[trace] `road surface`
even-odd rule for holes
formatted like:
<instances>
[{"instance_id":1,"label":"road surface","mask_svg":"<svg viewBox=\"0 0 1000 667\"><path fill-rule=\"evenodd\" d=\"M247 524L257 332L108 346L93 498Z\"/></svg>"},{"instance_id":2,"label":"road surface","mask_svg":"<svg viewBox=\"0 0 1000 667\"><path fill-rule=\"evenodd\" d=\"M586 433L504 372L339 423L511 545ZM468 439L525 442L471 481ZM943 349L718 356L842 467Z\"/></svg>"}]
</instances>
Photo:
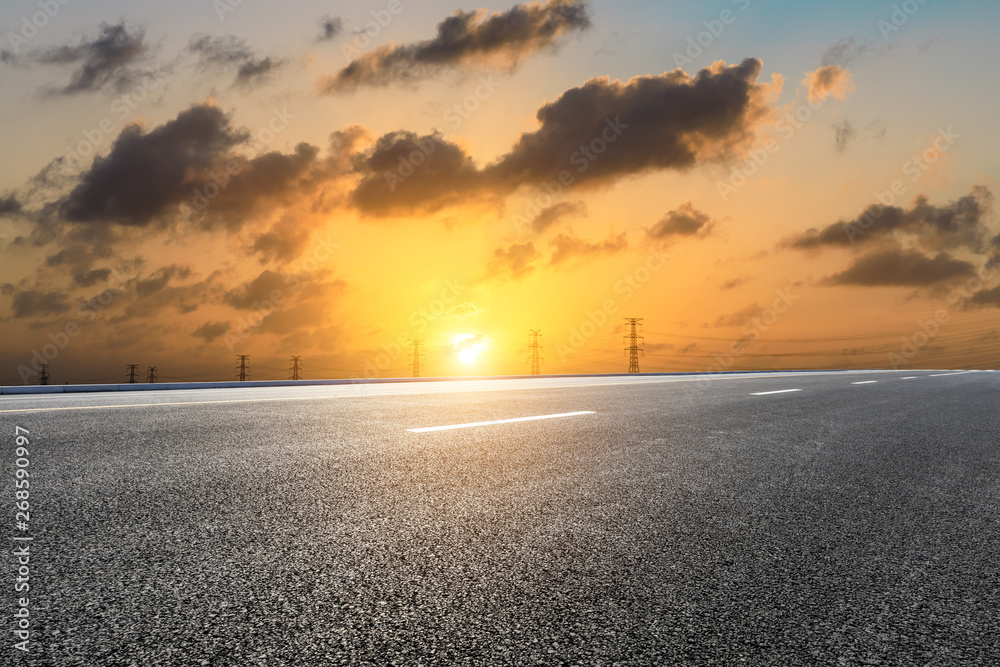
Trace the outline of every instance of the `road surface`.
<instances>
[{"instance_id":1,"label":"road surface","mask_svg":"<svg viewBox=\"0 0 1000 667\"><path fill-rule=\"evenodd\" d=\"M30 638L27 655L12 646L19 639L5 631L14 665L510 664L635 665L669 664L992 665L1000 653L1000 475L1000 372L910 372L746 374L706 379L667 377L582 378L8 397L0 399L4 498L14 499L16 426L29 431L30 511L28 530L6 529L11 539L30 536ZM16 561L6 549L7 627L14 629Z\"/></svg>"}]
</instances>

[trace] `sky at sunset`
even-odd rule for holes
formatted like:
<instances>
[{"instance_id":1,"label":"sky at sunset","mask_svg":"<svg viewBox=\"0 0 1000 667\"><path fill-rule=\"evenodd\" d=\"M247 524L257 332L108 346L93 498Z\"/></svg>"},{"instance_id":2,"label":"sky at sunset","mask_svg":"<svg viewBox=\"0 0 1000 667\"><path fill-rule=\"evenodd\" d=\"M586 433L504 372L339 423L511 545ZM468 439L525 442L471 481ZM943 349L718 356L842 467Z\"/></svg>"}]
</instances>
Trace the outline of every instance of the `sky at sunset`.
<instances>
[{"instance_id":1,"label":"sky at sunset","mask_svg":"<svg viewBox=\"0 0 1000 667\"><path fill-rule=\"evenodd\" d=\"M997 4L982 2L761 2L753 0L702 2L565 0L487 5L450 1L186 0L163 4L107 0L10 0L0 10L0 384L34 384L44 362L54 383L121 382L128 364L157 368L159 380L232 380L236 355L250 355L251 379L287 379L290 357L299 356L305 379L409 376L413 339L422 341L421 373L425 376L527 374L531 330L542 331L543 374L628 371L625 318L643 318L642 372L806 368L997 368L1000 358L1000 224L994 207L1000 173Z\"/></svg>"}]
</instances>

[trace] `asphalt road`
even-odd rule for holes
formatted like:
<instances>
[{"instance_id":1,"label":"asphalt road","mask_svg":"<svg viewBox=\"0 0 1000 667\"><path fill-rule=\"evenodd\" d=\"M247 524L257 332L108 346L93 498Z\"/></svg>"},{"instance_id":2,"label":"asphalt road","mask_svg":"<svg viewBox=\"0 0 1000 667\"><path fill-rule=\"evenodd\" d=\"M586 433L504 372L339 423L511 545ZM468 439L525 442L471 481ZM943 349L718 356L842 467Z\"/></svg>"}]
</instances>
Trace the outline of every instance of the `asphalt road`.
<instances>
[{"instance_id":1,"label":"asphalt road","mask_svg":"<svg viewBox=\"0 0 1000 667\"><path fill-rule=\"evenodd\" d=\"M30 529L5 528L10 537L30 536L30 652L14 650L16 561L5 548L5 664L46 665L508 664L651 665L995 665L1000 654L1000 481L1000 372L923 372L747 375L710 380L646 377L13 397L0 399L3 497L14 520L15 425L29 430ZM572 416L424 432L412 429L580 412Z\"/></svg>"}]
</instances>

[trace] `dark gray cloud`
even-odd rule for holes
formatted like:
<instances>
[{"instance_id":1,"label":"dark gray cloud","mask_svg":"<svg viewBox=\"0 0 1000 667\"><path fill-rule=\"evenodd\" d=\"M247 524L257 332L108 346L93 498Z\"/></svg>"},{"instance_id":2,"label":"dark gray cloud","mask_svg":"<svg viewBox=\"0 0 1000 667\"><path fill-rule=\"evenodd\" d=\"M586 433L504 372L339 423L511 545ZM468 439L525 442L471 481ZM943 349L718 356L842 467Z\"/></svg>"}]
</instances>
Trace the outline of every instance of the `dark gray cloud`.
<instances>
[{"instance_id":1,"label":"dark gray cloud","mask_svg":"<svg viewBox=\"0 0 1000 667\"><path fill-rule=\"evenodd\" d=\"M327 15L320 19L319 24L320 32L316 41L331 41L341 33L343 29L343 22L341 18Z\"/></svg>"},{"instance_id":2,"label":"dark gray cloud","mask_svg":"<svg viewBox=\"0 0 1000 667\"><path fill-rule=\"evenodd\" d=\"M467 193L483 189L484 177L461 147L445 140L438 134L419 136L411 132L399 131L381 136L372 149L357 159L357 169L363 176L350 197L354 205L365 212L376 215L386 215L400 211L432 211L464 201Z\"/></svg>"},{"instance_id":3,"label":"dark gray cloud","mask_svg":"<svg viewBox=\"0 0 1000 667\"><path fill-rule=\"evenodd\" d=\"M559 265L571 260L581 261L606 255L614 255L629 248L625 232L600 242L594 243L580 238L564 234L558 235L550 242L554 250L550 260L550 265Z\"/></svg>"},{"instance_id":4,"label":"dark gray cloud","mask_svg":"<svg viewBox=\"0 0 1000 667\"><path fill-rule=\"evenodd\" d=\"M37 290L27 290L13 293L12 304L13 313L15 318L20 318L51 315L56 315L69 310L70 306L67 295L60 292L45 292Z\"/></svg>"},{"instance_id":5,"label":"dark gray cloud","mask_svg":"<svg viewBox=\"0 0 1000 667\"><path fill-rule=\"evenodd\" d=\"M992 211L993 194L986 186L974 186L969 194L943 206L934 206L925 195L919 195L908 209L895 206L872 205L855 219L839 221L821 229L811 228L800 237L783 242L783 246L801 249L814 249L826 247L849 247L858 243L872 243L894 237L911 237L923 248L931 251L966 249L978 253L988 250L987 237L991 234L987 220Z\"/></svg>"},{"instance_id":6,"label":"dark gray cloud","mask_svg":"<svg viewBox=\"0 0 1000 667\"><path fill-rule=\"evenodd\" d=\"M95 91L105 88L121 91L131 86L139 75L133 67L148 54L149 48L144 42L145 34L143 28L130 28L122 22L117 24L102 24L99 35L91 40L82 40L79 44L57 47L32 53L28 56L29 60L45 65L74 67L69 83L60 88L52 89L53 93L65 95Z\"/></svg>"},{"instance_id":7,"label":"dark gray cloud","mask_svg":"<svg viewBox=\"0 0 1000 667\"><path fill-rule=\"evenodd\" d=\"M735 313L728 315L719 317L714 324L715 327L723 327L742 326L750 322L755 318L760 316L764 312L764 308L757 303L755 303Z\"/></svg>"},{"instance_id":8,"label":"dark gray cloud","mask_svg":"<svg viewBox=\"0 0 1000 667\"><path fill-rule=\"evenodd\" d=\"M72 271L72 276L75 283L81 287L92 287L98 283L107 281L111 274L111 270L107 268L100 268L87 271L81 270Z\"/></svg>"},{"instance_id":9,"label":"dark gray cloud","mask_svg":"<svg viewBox=\"0 0 1000 667\"><path fill-rule=\"evenodd\" d=\"M299 256L306 248L311 237L310 230L299 221L290 217L285 217L278 221L266 232L257 236L252 245L252 250L261 256L262 261L273 261L288 262Z\"/></svg>"},{"instance_id":10,"label":"dark gray cloud","mask_svg":"<svg viewBox=\"0 0 1000 667\"><path fill-rule=\"evenodd\" d=\"M97 158L72 191L58 203L58 208L63 218L72 222L112 222L124 225L147 226L167 209L191 198L192 188L200 183L195 176L216 165L218 157L247 140L248 136L232 127L228 116L214 106L196 105L181 113L174 119L148 132L135 125L129 125L119 134L107 156Z\"/></svg>"},{"instance_id":11,"label":"dark gray cloud","mask_svg":"<svg viewBox=\"0 0 1000 667\"><path fill-rule=\"evenodd\" d=\"M585 204L581 200L576 202L563 202L556 204L544 209L533 219L531 224L532 230L536 233L541 233L558 223L559 221L572 216L581 216L586 215L587 209Z\"/></svg>"},{"instance_id":12,"label":"dark gray cloud","mask_svg":"<svg viewBox=\"0 0 1000 667\"><path fill-rule=\"evenodd\" d=\"M468 12L460 10L439 24L434 39L398 46L386 46L360 56L335 75L321 80L321 90L330 93L352 90L362 86L386 86L432 78L446 69L473 64L498 64L509 69L517 66L521 60L544 48L553 46L567 34L588 29L591 25L586 3L582 0L549 0L544 3L526 3L517 5L506 12L489 15L483 10Z\"/></svg>"},{"instance_id":13,"label":"dark gray cloud","mask_svg":"<svg viewBox=\"0 0 1000 667\"><path fill-rule=\"evenodd\" d=\"M15 215L21 212L22 208L22 205L18 199L13 195L8 195L6 196L0 197L0 217Z\"/></svg>"},{"instance_id":14,"label":"dark gray cloud","mask_svg":"<svg viewBox=\"0 0 1000 667\"><path fill-rule=\"evenodd\" d=\"M241 65L238 70L234 82L235 86L244 88L248 88L263 82L284 65L284 60L268 57L257 59L251 59Z\"/></svg>"},{"instance_id":15,"label":"dark gray cloud","mask_svg":"<svg viewBox=\"0 0 1000 667\"><path fill-rule=\"evenodd\" d=\"M687 202L677 209L671 211L662 219L647 230L647 236L660 240L676 236L689 236L708 232L712 229L711 217L695 208L691 202Z\"/></svg>"},{"instance_id":16,"label":"dark gray cloud","mask_svg":"<svg viewBox=\"0 0 1000 667\"><path fill-rule=\"evenodd\" d=\"M678 70L661 75L638 77L625 83L606 79L592 79L580 87L571 89L538 110L539 130L521 135L509 153L479 170L461 148L436 136L417 137L410 133L392 133L381 138L373 151L355 164L363 179L354 194L354 203L365 212L380 215L413 210L432 211L475 196L506 196L521 186L540 187L563 176L575 187L605 185L625 177L661 170L684 170L740 152L754 136L757 125L769 112L765 95L771 88L757 81L762 66L759 60L749 59L738 65L706 69L691 77ZM401 164L416 164L415 158L422 162L401 178Z\"/></svg>"},{"instance_id":17,"label":"dark gray cloud","mask_svg":"<svg viewBox=\"0 0 1000 667\"><path fill-rule=\"evenodd\" d=\"M187 50L197 58L199 66L203 69L235 70L233 87L249 89L265 81L288 62L283 59L258 56L245 40L229 35L213 37L205 34L198 34L191 38Z\"/></svg>"},{"instance_id":18,"label":"dark gray cloud","mask_svg":"<svg viewBox=\"0 0 1000 667\"><path fill-rule=\"evenodd\" d=\"M949 254L942 252L934 256L928 256L914 249L891 248L870 253L857 258L847 270L827 278L824 282L830 285L848 285L873 287L888 286L926 287L955 278L970 277L976 275L975 267L969 262L953 258Z\"/></svg>"},{"instance_id":19,"label":"dark gray cloud","mask_svg":"<svg viewBox=\"0 0 1000 667\"><path fill-rule=\"evenodd\" d=\"M280 273L270 270L265 270L251 281L229 291L224 295L224 302L234 308L242 310L249 310L260 309L262 304L283 300L285 294L288 289L288 284L285 279Z\"/></svg>"},{"instance_id":20,"label":"dark gray cloud","mask_svg":"<svg viewBox=\"0 0 1000 667\"><path fill-rule=\"evenodd\" d=\"M206 322L196 329L192 334L193 337L200 338L209 343L225 335L229 330L229 324L225 322Z\"/></svg>"}]
</instances>

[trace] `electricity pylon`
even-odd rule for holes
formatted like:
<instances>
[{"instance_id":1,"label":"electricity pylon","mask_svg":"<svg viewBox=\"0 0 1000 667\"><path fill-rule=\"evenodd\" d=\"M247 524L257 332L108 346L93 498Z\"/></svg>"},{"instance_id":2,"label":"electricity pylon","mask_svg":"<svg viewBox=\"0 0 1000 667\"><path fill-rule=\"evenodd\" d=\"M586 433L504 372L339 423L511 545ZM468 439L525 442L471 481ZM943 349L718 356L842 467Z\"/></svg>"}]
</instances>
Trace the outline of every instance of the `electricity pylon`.
<instances>
[{"instance_id":1,"label":"electricity pylon","mask_svg":"<svg viewBox=\"0 0 1000 667\"><path fill-rule=\"evenodd\" d=\"M127 366L128 384L136 384L136 373L139 367L139 364L128 364Z\"/></svg>"},{"instance_id":2,"label":"electricity pylon","mask_svg":"<svg viewBox=\"0 0 1000 667\"><path fill-rule=\"evenodd\" d=\"M539 341L541 337L541 330L531 330L532 343L530 344L531 354L530 360L531 375L541 375L541 363L544 359L539 355L544 346L540 345Z\"/></svg>"},{"instance_id":3,"label":"electricity pylon","mask_svg":"<svg viewBox=\"0 0 1000 667\"><path fill-rule=\"evenodd\" d=\"M244 382L248 380L249 374L249 368L248 361L251 355L237 355L236 376L237 381Z\"/></svg>"},{"instance_id":4,"label":"electricity pylon","mask_svg":"<svg viewBox=\"0 0 1000 667\"><path fill-rule=\"evenodd\" d=\"M39 385L48 385L50 377L48 370L50 364L40 364L41 368L39 372Z\"/></svg>"},{"instance_id":5,"label":"electricity pylon","mask_svg":"<svg viewBox=\"0 0 1000 667\"><path fill-rule=\"evenodd\" d=\"M301 356L294 356L291 358L290 379L293 380L299 380L303 379L302 377Z\"/></svg>"},{"instance_id":6,"label":"electricity pylon","mask_svg":"<svg viewBox=\"0 0 1000 667\"><path fill-rule=\"evenodd\" d=\"M412 340L413 350L412 356L413 360L410 365L412 369L414 378L420 378L421 367L420 360L423 355L420 351L420 345L425 341L421 340Z\"/></svg>"},{"instance_id":7,"label":"electricity pylon","mask_svg":"<svg viewBox=\"0 0 1000 667\"><path fill-rule=\"evenodd\" d=\"M157 367L148 367L147 375L146 379L146 383L157 383Z\"/></svg>"},{"instance_id":8,"label":"electricity pylon","mask_svg":"<svg viewBox=\"0 0 1000 667\"><path fill-rule=\"evenodd\" d=\"M630 360L629 373L639 373L639 357L643 350L640 346L644 338L637 334L643 318L623 318L629 323L630 329L630 333L623 338L630 343L626 351L629 355Z\"/></svg>"}]
</instances>

